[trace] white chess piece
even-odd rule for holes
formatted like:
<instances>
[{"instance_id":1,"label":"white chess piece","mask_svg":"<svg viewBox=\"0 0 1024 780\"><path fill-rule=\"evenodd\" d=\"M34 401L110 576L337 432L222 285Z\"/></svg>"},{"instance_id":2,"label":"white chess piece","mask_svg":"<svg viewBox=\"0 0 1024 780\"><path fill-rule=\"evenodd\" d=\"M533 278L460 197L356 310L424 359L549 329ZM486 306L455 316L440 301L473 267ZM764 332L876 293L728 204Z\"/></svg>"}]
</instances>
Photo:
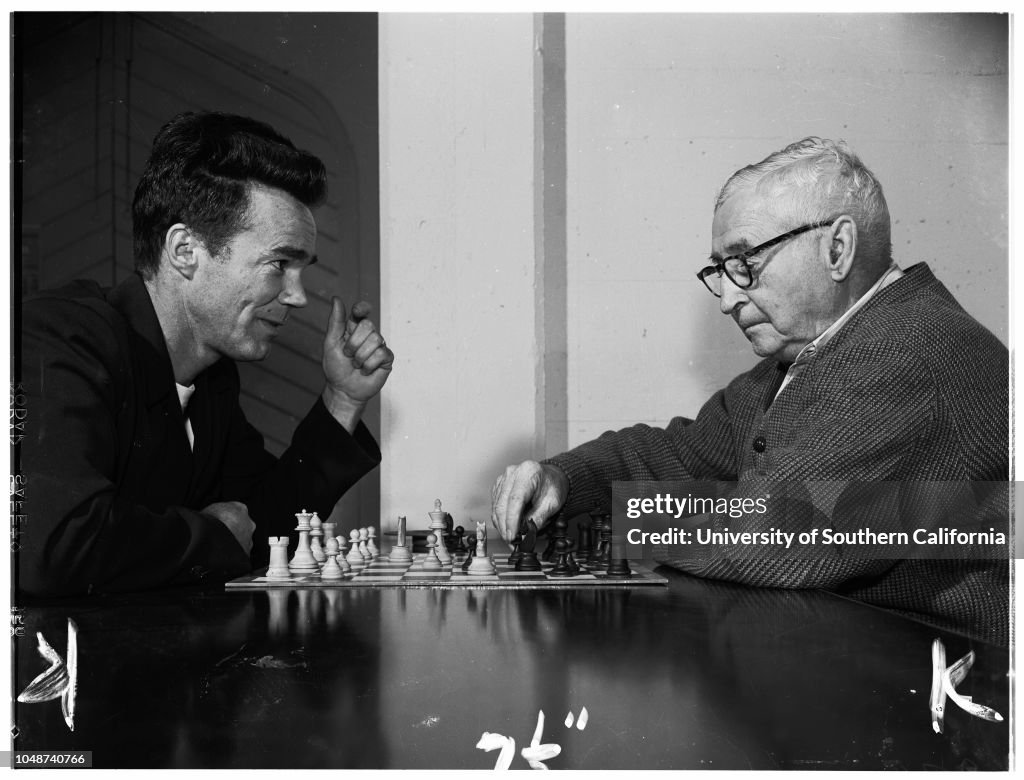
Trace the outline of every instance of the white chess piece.
<instances>
[{"instance_id":1,"label":"white chess piece","mask_svg":"<svg viewBox=\"0 0 1024 780\"><path fill-rule=\"evenodd\" d=\"M274 580L290 580L292 576L288 566L287 550L290 539L286 536L281 537L269 537L270 553L269 567L266 573L267 579Z\"/></svg>"},{"instance_id":2,"label":"white chess piece","mask_svg":"<svg viewBox=\"0 0 1024 780\"><path fill-rule=\"evenodd\" d=\"M337 561L339 550L337 539L331 536L327 541L325 554L326 558L326 562L321 574L321 580L337 580L343 578L343 572Z\"/></svg>"},{"instance_id":3,"label":"white chess piece","mask_svg":"<svg viewBox=\"0 0 1024 780\"><path fill-rule=\"evenodd\" d=\"M298 524L295 530L299 532L299 541L294 555L289 565L289 569L293 575L317 574L320 567L311 552L309 536L311 530L310 519L312 515L303 510L295 514Z\"/></svg>"},{"instance_id":4,"label":"white chess piece","mask_svg":"<svg viewBox=\"0 0 1024 780\"><path fill-rule=\"evenodd\" d=\"M344 535L337 535L336 539L339 549L339 553L337 557L337 562L343 573L351 573L353 570L346 557L347 543L346 539Z\"/></svg>"},{"instance_id":5,"label":"white chess piece","mask_svg":"<svg viewBox=\"0 0 1024 780\"><path fill-rule=\"evenodd\" d=\"M398 516L398 529L397 542L393 547L389 555L388 560L392 562L401 563L407 563L412 561L413 557L409 548L406 543L406 524L407 520L405 516Z\"/></svg>"},{"instance_id":6,"label":"white chess piece","mask_svg":"<svg viewBox=\"0 0 1024 780\"><path fill-rule=\"evenodd\" d=\"M325 552L326 550L326 544L329 539L337 536L336 529L336 523L325 521L323 521L321 526L323 533L322 542Z\"/></svg>"},{"instance_id":7,"label":"white chess piece","mask_svg":"<svg viewBox=\"0 0 1024 780\"><path fill-rule=\"evenodd\" d=\"M368 535L367 544L367 548L374 560L380 557L380 551L375 541L376 533L375 527L370 526L367 530Z\"/></svg>"},{"instance_id":8,"label":"white chess piece","mask_svg":"<svg viewBox=\"0 0 1024 780\"><path fill-rule=\"evenodd\" d=\"M426 539L426 545L428 548L428 552L423 562L422 567L422 571L439 571L443 570L443 566L436 553L437 549L437 536L433 533L429 533Z\"/></svg>"},{"instance_id":9,"label":"white chess piece","mask_svg":"<svg viewBox=\"0 0 1024 780\"><path fill-rule=\"evenodd\" d=\"M316 561L321 566L326 563L326 556L321 541L323 535L322 522L315 511L310 520L311 531L310 532L310 545L311 553Z\"/></svg>"},{"instance_id":10,"label":"white chess piece","mask_svg":"<svg viewBox=\"0 0 1024 780\"><path fill-rule=\"evenodd\" d=\"M360 527L358 534L359 550L363 557L364 561L367 565L374 559L368 548L368 541L369 537L368 532L368 528L364 527Z\"/></svg>"},{"instance_id":11,"label":"white chess piece","mask_svg":"<svg viewBox=\"0 0 1024 780\"><path fill-rule=\"evenodd\" d=\"M366 565L365 560L360 550L359 537L359 529L352 529L350 533L350 549L346 557L346 559L353 571L358 572L365 568Z\"/></svg>"},{"instance_id":12,"label":"white chess piece","mask_svg":"<svg viewBox=\"0 0 1024 780\"><path fill-rule=\"evenodd\" d=\"M428 513L431 519L429 528L436 536L437 544L435 554L442 564L447 564L451 563L451 557L444 543L444 533L447 529L447 513L442 510L442 504L439 498L434 501L434 511Z\"/></svg>"},{"instance_id":13,"label":"white chess piece","mask_svg":"<svg viewBox=\"0 0 1024 780\"><path fill-rule=\"evenodd\" d=\"M468 574L475 576L488 576L496 574L496 569L491 559L486 553L485 535L481 536L478 531L475 554L470 563ZM478 522L478 530L480 525Z\"/></svg>"}]
</instances>

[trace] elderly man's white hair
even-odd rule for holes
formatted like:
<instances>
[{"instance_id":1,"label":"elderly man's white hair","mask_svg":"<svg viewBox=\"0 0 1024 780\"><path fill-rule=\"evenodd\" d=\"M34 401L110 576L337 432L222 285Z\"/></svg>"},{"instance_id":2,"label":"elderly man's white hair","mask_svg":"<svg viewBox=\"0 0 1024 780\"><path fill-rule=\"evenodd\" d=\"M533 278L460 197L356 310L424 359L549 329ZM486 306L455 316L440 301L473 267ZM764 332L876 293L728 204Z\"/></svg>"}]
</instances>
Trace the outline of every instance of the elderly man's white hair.
<instances>
[{"instance_id":1,"label":"elderly man's white hair","mask_svg":"<svg viewBox=\"0 0 1024 780\"><path fill-rule=\"evenodd\" d=\"M845 142L811 137L807 137L770 155L760 162L743 168L732 175L722 188L715 203L715 211L737 190L750 187L763 196L781 222L792 222L791 228L803 223L826 221L842 214L849 214L857 224L859 255L871 261L888 264L892 255L890 217L881 185L872 173L849 148ZM780 224L780 230L788 226Z\"/></svg>"}]
</instances>

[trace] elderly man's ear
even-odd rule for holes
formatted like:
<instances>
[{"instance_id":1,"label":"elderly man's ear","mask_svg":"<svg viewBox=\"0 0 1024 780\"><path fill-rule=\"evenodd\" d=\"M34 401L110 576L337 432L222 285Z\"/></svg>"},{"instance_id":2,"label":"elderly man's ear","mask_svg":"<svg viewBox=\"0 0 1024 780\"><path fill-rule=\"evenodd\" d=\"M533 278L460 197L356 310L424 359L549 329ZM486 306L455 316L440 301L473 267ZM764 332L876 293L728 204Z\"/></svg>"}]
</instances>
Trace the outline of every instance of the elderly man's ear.
<instances>
[{"instance_id":1,"label":"elderly man's ear","mask_svg":"<svg viewBox=\"0 0 1024 780\"><path fill-rule=\"evenodd\" d=\"M857 229L856 224L850 215L842 215L833 222L831 229L831 242L829 247L828 266L832 279L837 282L845 280L851 271L856 253Z\"/></svg>"}]
</instances>

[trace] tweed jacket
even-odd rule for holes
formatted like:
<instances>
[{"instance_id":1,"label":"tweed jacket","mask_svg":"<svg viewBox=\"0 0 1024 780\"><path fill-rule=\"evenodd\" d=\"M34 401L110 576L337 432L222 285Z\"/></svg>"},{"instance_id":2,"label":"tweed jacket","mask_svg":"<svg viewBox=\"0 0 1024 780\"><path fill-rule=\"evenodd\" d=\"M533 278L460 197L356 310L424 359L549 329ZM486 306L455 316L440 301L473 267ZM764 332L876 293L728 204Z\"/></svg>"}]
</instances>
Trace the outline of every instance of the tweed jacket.
<instances>
[{"instance_id":1,"label":"tweed jacket","mask_svg":"<svg viewBox=\"0 0 1024 780\"><path fill-rule=\"evenodd\" d=\"M190 448L166 343L143 280L134 275L109 291L91 282L78 282L25 303L23 314L22 386L27 397L27 417L20 466L25 478L24 520L18 537L17 588L24 595L60 596L133 590L238 576L265 562L268 536L291 535L298 509L316 510L326 519L343 492L381 461L377 443L362 424L351 436L317 400L295 431L291 445L279 460L264 450L262 435L248 423L239 405L239 377L235 363L223 359L197 377L187 411L195 434L194 449ZM200 510L223 500L244 502L256 526L252 558L246 555L226 526Z\"/></svg>"},{"instance_id":2,"label":"tweed jacket","mask_svg":"<svg viewBox=\"0 0 1024 780\"><path fill-rule=\"evenodd\" d=\"M916 513L914 519L895 517L891 503L879 516L880 500L868 513L869 524L878 528L930 522L926 514L942 501L929 501L928 484L1004 482L1008 479L1008 349L969 315L923 263L874 295L776 397L787 367L767 358L710 398L693 421L676 418L664 429L641 425L610 433L551 459L568 477L571 492L562 513L567 517L609 504L612 481L727 481L729 496L757 498L772 490L771 512L739 520L724 516L697 518L695 525L738 531L772 527L793 530L842 526L843 518L834 516L836 491L878 488L889 496L894 486L920 485L916 500L898 502L899 511ZM1000 643L1008 640L1008 558L996 561L871 558L836 545L809 553L767 554L746 544L673 550L663 561L693 574L768 587L823 588L920 617ZM831 495L823 502L810 486L822 483Z\"/></svg>"}]
</instances>

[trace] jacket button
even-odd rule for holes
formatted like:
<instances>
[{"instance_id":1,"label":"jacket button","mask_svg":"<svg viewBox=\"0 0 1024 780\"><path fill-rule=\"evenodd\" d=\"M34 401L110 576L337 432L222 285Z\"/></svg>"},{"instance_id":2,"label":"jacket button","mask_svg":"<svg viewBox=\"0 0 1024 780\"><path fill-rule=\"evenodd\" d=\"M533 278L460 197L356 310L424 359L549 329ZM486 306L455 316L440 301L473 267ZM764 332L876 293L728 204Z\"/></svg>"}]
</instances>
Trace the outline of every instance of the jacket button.
<instances>
[{"instance_id":1,"label":"jacket button","mask_svg":"<svg viewBox=\"0 0 1024 780\"><path fill-rule=\"evenodd\" d=\"M763 453L766 449L767 444L765 438L762 436L758 436L753 440L752 447L755 452L759 453Z\"/></svg>"}]
</instances>

